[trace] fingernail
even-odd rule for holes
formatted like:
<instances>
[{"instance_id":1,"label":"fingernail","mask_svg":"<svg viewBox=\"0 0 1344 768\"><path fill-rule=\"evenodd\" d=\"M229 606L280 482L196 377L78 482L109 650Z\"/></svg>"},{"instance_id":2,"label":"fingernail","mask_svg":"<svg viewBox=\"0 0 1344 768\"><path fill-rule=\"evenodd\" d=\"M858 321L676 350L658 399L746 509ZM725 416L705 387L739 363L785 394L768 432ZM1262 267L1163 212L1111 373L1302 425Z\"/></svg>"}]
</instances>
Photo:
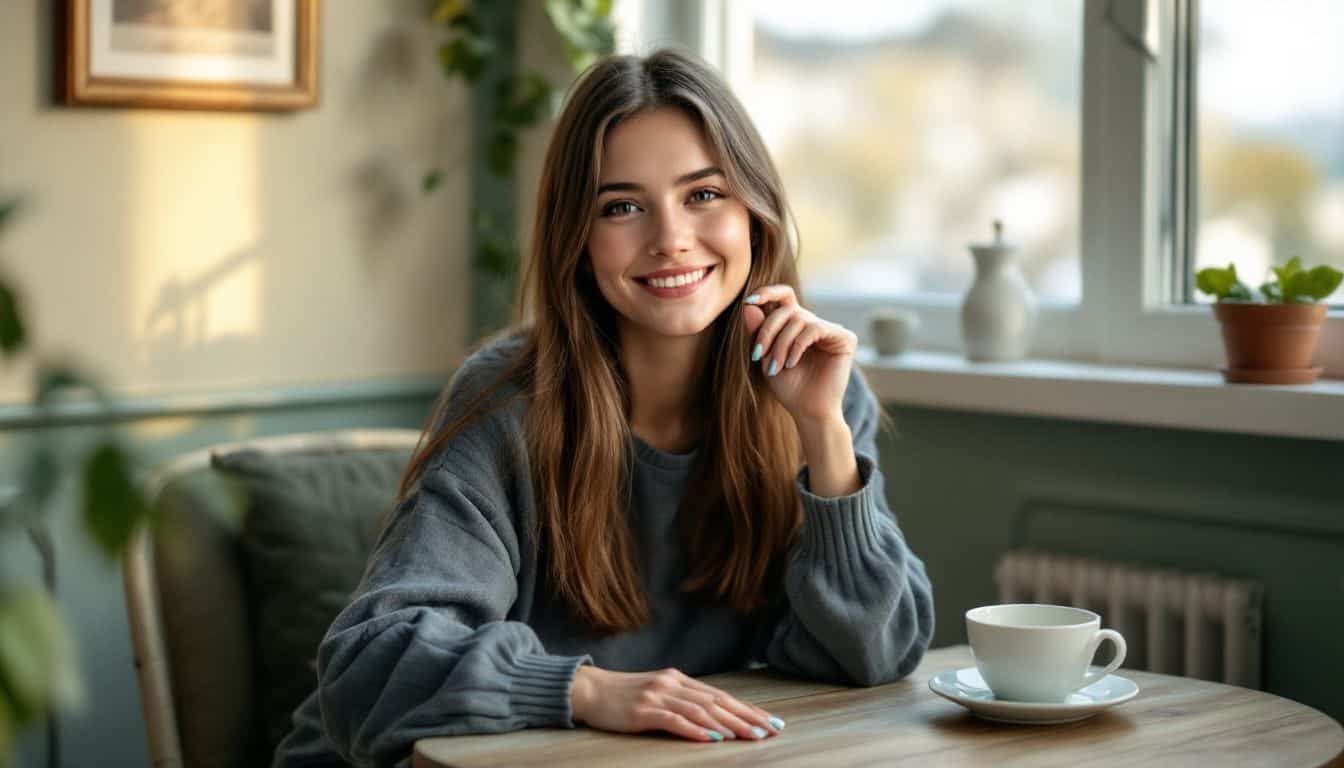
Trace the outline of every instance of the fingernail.
<instances>
[{"instance_id":1,"label":"fingernail","mask_svg":"<svg viewBox=\"0 0 1344 768\"><path fill-rule=\"evenodd\" d=\"M777 731L782 730L786 724L783 720L774 716L768 717L768 723Z\"/></svg>"},{"instance_id":2,"label":"fingernail","mask_svg":"<svg viewBox=\"0 0 1344 768\"><path fill-rule=\"evenodd\" d=\"M786 362L785 367L790 369L796 365L796 361L791 359Z\"/></svg>"},{"instance_id":3,"label":"fingernail","mask_svg":"<svg viewBox=\"0 0 1344 768\"><path fill-rule=\"evenodd\" d=\"M752 354L752 361L754 362L758 361L762 358L763 354L763 348L761 344L756 344L753 349Z\"/></svg>"},{"instance_id":4,"label":"fingernail","mask_svg":"<svg viewBox=\"0 0 1344 768\"><path fill-rule=\"evenodd\" d=\"M748 296L744 299L744 303L749 304L756 304L761 300L761 296L758 294L753 294Z\"/></svg>"},{"instance_id":5,"label":"fingernail","mask_svg":"<svg viewBox=\"0 0 1344 768\"><path fill-rule=\"evenodd\" d=\"M708 738L712 741L716 742L720 742L724 739L723 735L718 732L710 730L712 731L707 731Z\"/></svg>"},{"instance_id":6,"label":"fingernail","mask_svg":"<svg viewBox=\"0 0 1344 768\"><path fill-rule=\"evenodd\" d=\"M772 360L766 375L770 376L774 376L778 371L778 363L776 360Z\"/></svg>"},{"instance_id":7,"label":"fingernail","mask_svg":"<svg viewBox=\"0 0 1344 768\"><path fill-rule=\"evenodd\" d=\"M766 730L758 726L754 726L750 729L753 735L756 739L762 739L766 738L769 734Z\"/></svg>"}]
</instances>

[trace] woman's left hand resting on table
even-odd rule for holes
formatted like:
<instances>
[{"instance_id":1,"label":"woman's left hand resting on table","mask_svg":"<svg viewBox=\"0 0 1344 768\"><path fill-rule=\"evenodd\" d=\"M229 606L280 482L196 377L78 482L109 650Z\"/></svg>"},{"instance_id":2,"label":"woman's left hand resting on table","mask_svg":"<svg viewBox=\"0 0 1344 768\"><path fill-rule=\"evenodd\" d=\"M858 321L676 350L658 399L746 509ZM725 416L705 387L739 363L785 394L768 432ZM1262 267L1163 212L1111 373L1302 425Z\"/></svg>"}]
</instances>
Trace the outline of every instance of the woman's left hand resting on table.
<instances>
[{"instance_id":1,"label":"woman's left hand resting on table","mask_svg":"<svg viewBox=\"0 0 1344 768\"><path fill-rule=\"evenodd\" d=\"M784 722L761 709L671 668L653 672L625 673L584 665L577 668L571 692L571 711L574 720L602 730L621 732L662 730L693 741L720 741L724 739L762 739L782 729Z\"/></svg>"},{"instance_id":2,"label":"woman's left hand resting on table","mask_svg":"<svg viewBox=\"0 0 1344 768\"><path fill-rule=\"evenodd\" d=\"M842 326L826 321L800 305L792 287L783 284L760 287L746 298L743 316L748 332L753 335L751 361L761 365L771 392L794 419L809 468L811 491L820 496L840 496L855 492L861 486L849 428L843 416L842 403L857 347L857 335Z\"/></svg>"}]
</instances>

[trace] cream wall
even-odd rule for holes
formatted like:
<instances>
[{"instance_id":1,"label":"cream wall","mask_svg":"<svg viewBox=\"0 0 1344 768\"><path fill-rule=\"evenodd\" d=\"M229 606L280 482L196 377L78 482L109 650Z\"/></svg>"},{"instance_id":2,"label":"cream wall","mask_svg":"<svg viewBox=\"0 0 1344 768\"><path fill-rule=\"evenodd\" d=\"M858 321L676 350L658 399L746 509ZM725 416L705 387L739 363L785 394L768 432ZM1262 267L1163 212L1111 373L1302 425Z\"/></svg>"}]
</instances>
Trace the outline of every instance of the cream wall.
<instances>
[{"instance_id":1,"label":"cream wall","mask_svg":"<svg viewBox=\"0 0 1344 768\"><path fill-rule=\"evenodd\" d=\"M53 103L52 2L0 2L0 194L17 193L26 198L26 208L0 244L0 266L23 289L27 315L42 351L72 355L122 394L147 395L385 378L447 372L465 348L468 311L469 93L438 72L421 1L327 0L321 17L321 106L290 114L222 113L64 107ZM30 371L22 367L0 373L0 404L27 400ZM420 174L437 164L446 171L443 186L430 197L419 194Z\"/></svg>"},{"instance_id":2,"label":"cream wall","mask_svg":"<svg viewBox=\"0 0 1344 768\"><path fill-rule=\"evenodd\" d=\"M165 395L236 390L446 374L467 349L471 298L468 247L472 112L468 89L438 72L421 0L323 0L320 108L287 115L76 109L52 104L51 0L0 0L0 197L21 193L27 207L0 242L0 269L24 289L29 318L42 350L71 352L124 395ZM117 563L104 560L90 545L76 514L77 483L69 477L48 512L60 570L60 601L79 648L89 698L83 710L62 717L64 765L147 765L148 759ZM280 409L250 408L186 417L141 415L124 431L147 466L215 442L259 435L356 427L420 425L428 401L395 395ZM523 0L519 60L563 82L569 74L560 43L536 0ZM530 221L535 174L550 127L542 125L523 136L518 195L520 224ZM30 429L0 430L0 492L17 484ZM0 570L26 580L41 572L35 556L21 537L0 537ZM0 405L28 400L29 370L0 367ZM32 729L20 739L19 765L44 765L43 733ZM73 452L100 427L53 429L51 435ZM419 193L420 174L437 164L446 171L443 186L428 198Z\"/></svg>"}]
</instances>

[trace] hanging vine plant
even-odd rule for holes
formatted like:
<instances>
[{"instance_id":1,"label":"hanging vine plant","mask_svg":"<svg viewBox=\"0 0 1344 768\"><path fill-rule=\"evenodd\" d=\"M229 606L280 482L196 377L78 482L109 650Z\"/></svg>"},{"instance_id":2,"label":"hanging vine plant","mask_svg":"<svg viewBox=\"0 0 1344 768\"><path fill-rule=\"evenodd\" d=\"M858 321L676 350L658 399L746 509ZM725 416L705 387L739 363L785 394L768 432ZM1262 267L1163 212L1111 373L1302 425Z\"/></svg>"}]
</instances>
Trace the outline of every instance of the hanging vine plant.
<instances>
[{"instance_id":1,"label":"hanging vine plant","mask_svg":"<svg viewBox=\"0 0 1344 768\"><path fill-rule=\"evenodd\" d=\"M436 52L445 77L457 78L475 88L488 117L475 140L486 170L497 180L512 183L521 132L555 113L560 92L542 75L534 71L517 72L512 61L516 29L513 0L486 3L467 0L433 0L430 19L444 34ZM611 18L612 0L544 0L545 14L564 41L568 58L575 71L582 71L600 57L614 51L615 31ZM478 198L473 215L475 244L474 267L482 275L501 281L512 281L520 259L510 210L491 209ZM443 171L436 169L423 176L424 191L433 192L443 181Z\"/></svg>"}]
</instances>

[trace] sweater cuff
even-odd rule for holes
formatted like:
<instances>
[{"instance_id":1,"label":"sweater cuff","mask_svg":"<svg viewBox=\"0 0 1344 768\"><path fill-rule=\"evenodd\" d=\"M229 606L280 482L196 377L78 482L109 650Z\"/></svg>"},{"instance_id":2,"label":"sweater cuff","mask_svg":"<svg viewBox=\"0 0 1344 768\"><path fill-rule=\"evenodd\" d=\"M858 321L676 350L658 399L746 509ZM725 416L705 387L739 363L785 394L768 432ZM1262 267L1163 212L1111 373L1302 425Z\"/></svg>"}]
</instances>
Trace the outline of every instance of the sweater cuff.
<instances>
[{"instance_id":1,"label":"sweater cuff","mask_svg":"<svg viewBox=\"0 0 1344 768\"><path fill-rule=\"evenodd\" d=\"M817 496L808 490L808 470L806 466L797 475L796 483L803 507L801 542L805 548L819 550L826 559L843 558L848 553L868 551L880 548L881 533L879 529L881 515L875 496L876 492L872 477L876 470L874 462L864 454L856 454L861 482L860 490L846 496L832 497Z\"/></svg>"},{"instance_id":2,"label":"sweater cuff","mask_svg":"<svg viewBox=\"0 0 1344 768\"><path fill-rule=\"evenodd\" d=\"M511 681L509 696L510 706L516 716L530 727L574 727L571 705L571 690L576 669L582 664L592 664L592 658L586 655L570 657L541 654L522 654L505 664L502 671Z\"/></svg>"}]
</instances>

